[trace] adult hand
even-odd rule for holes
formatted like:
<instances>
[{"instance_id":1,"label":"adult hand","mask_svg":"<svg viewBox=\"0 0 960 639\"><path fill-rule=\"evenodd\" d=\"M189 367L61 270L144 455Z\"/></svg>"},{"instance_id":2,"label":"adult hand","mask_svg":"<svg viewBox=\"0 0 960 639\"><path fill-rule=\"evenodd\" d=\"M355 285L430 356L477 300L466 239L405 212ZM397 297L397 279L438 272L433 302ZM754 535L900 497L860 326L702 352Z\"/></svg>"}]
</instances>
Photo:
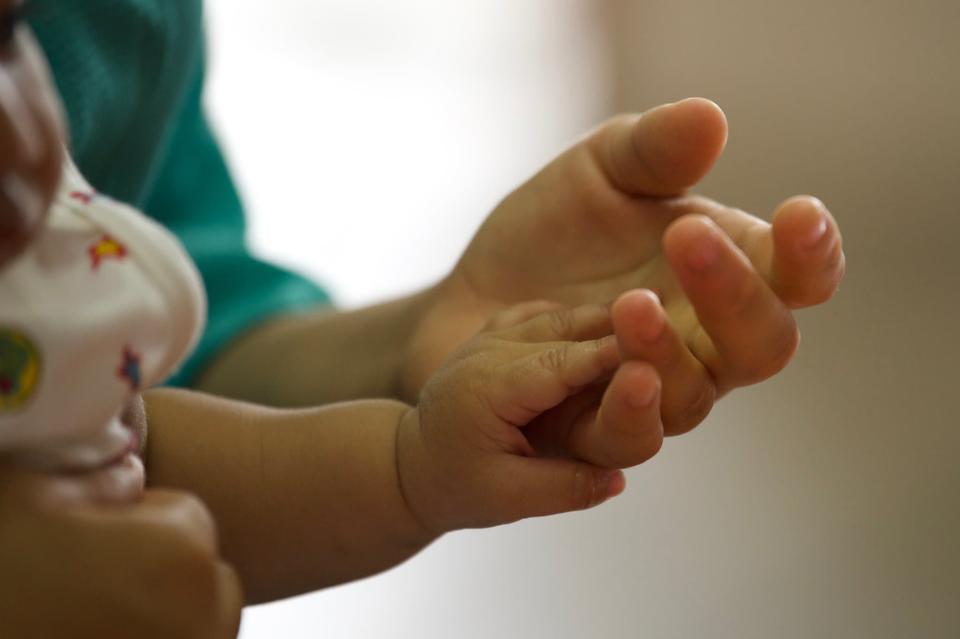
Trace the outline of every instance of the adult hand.
<instances>
[{"instance_id":1,"label":"adult hand","mask_svg":"<svg viewBox=\"0 0 960 639\"><path fill-rule=\"evenodd\" d=\"M201 502L192 496L170 491L148 490L136 503L129 500L142 489L142 468L132 454L123 465L82 477L40 475L12 467L0 467L0 603L0 636L11 639L63 637L217 638L236 637L243 598L237 578L232 569L218 559L216 534L212 519Z\"/></svg>"},{"instance_id":2,"label":"adult hand","mask_svg":"<svg viewBox=\"0 0 960 639\"><path fill-rule=\"evenodd\" d=\"M505 199L484 223L450 276L441 285L434 303L417 329L403 375L404 390L412 396L452 349L477 331L492 314L520 300L548 299L570 306L588 303L609 304L628 289L648 289L656 295L635 293L619 299L613 309L624 356L649 361L657 370L642 382L659 388L661 417L666 434L678 434L695 426L707 415L716 398L732 389L768 378L783 368L791 358L800 339L791 310L820 303L832 297L845 270L840 233L832 216L818 200L807 196L789 199L775 211L772 224L705 198L687 195L687 190L704 177L721 153L727 138L726 118L716 105L704 99L691 99L653 109L640 116L622 116L605 123ZM572 319L562 311L556 314L558 339L577 339ZM593 458L598 442L585 442L581 457ZM576 407L579 411L596 405L596 394Z\"/></svg>"}]
</instances>

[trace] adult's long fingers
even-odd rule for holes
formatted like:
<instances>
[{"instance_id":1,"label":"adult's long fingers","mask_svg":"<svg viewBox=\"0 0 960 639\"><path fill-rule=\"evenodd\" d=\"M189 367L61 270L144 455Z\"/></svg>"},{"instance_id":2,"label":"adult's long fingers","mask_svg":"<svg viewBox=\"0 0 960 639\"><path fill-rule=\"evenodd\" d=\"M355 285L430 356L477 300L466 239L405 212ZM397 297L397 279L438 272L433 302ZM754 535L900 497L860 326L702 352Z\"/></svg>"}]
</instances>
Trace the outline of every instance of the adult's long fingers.
<instances>
[{"instance_id":1,"label":"adult's long fingers","mask_svg":"<svg viewBox=\"0 0 960 639\"><path fill-rule=\"evenodd\" d=\"M700 98L690 98L679 102L660 106L649 110L640 116L619 116L598 129L589 140L589 147L607 178L615 188L630 196L667 196L678 195L701 180L711 168L723 150L727 136L727 124L724 114L714 102Z\"/></svg>"},{"instance_id":2,"label":"adult's long fingers","mask_svg":"<svg viewBox=\"0 0 960 639\"><path fill-rule=\"evenodd\" d=\"M660 413L665 435L677 435L688 431L703 421L710 411L716 397L716 389L713 379L702 363L693 355L674 330L656 295L649 290L634 290L624 294L614 303L612 311L614 325L622 357L627 360L645 361L656 368L662 383Z\"/></svg>"},{"instance_id":3,"label":"adult's long fingers","mask_svg":"<svg viewBox=\"0 0 960 639\"><path fill-rule=\"evenodd\" d=\"M773 260L772 285L781 299L792 308L806 307L824 302L832 297L837 290L845 272L845 258L842 246L842 237L836 221L820 201L809 197L795 197L780 206L774 217L772 230Z\"/></svg>"},{"instance_id":4,"label":"adult's long fingers","mask_svg":"<svg viewBox=\"0 0 960 639\"><path fill-rule=\"evenodd\" d=\"M623 363L614 375L602 398L599 409L588 411L571 427L567 437L567 450L572 456L595 465L610 468L625 468L637 465L654 456L661 448L664 435L659 413L661 384L656 370L646 362L628 361Z\"/></svg>"},{"instance_id":5,"label":"adult's long fingers","mask_svg":"<svg viewBox=\"0 0 960 639\"><path fill-rule=\"evenodd\" d=\"M835 293L844 273L844 258L841 233L835 219L821 201L811 196L795 196L780 205L774 215L772 224L740 210L724 206L705 198L690 197L686 206L690 211L704 214L717 224L746 255L757 270L788 307L797 308L815 305L827 300Z\"/></svg>"},{"instance_id":6,"label":"adult's long fingers","mask_svg":"<svg viewBox=\"0 0 960 639\"><path fill-rule=\"evenodd\" d=\"M705 332L697 332L690 343L691 350L709 369L721 392L734 387L755 383L771 376L783 368L793 355L799 342L799 334L791 312L761 277L744 254L716 224L706 217L690 215L675 221L664 235L664 251Z\"/></svg>"}]
</instances>

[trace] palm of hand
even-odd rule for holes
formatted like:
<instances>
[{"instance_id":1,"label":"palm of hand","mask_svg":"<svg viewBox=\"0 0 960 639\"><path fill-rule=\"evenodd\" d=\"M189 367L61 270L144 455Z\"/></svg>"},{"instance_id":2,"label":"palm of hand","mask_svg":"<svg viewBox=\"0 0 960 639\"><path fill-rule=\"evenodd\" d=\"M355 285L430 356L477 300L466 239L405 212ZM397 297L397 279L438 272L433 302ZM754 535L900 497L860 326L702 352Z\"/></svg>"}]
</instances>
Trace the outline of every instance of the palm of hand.
<instances>
[{"instance_id":1,"label":"palm of hand","mask_svg":"<svg viewBox=\"0 0 960 639\"><path fill-rule=\"evenodd\" d=\"M660 299L679 340L692 349L697 346L708 349L699 355L705 359L716 357L712 344L698 321L695 310L672 271L662 248L663 236L671 222L690 211L700 201L689 198L632 198L617 191L596 167L590 155L577 148L507 198L484 224L458 265L454 277L461 278L456 283L465 299L484 300L482 306L468 305L483 315L487 308L497 309L532 299L548 299L570 307L586 304L610 304L625 291L640 288L652 290ZM532 446L540 454L568 456L577 452L572 436L587 431L597 419L606 384L594 384L533 420L523 431ZM685 430L704 418L712 405L714 390L690 409L682 407L667 411L686 413L676 430ZM666 398L689 404L688 393L669 392ZM571 335L571 338L592 338L600 335ZM591 461L607 464L588 452ZM456 325L469 326L464 317Z\"/></svg>"},{"instance_id":2,"label":"palm of hand","mask_svg":"<svg viewBox=\"0 0 960 639\"><path fill-rule=\"evenodd\" d=\"M670 223L705 201L684 197L666 198L632 197L619 192L601 172L594 159L584 147L577 147L508 197L488 218L454 271L471 296L504 306L542 297L570 306L592 303L609 304L626 290L641 288L652 290L658 295L671 318L674 329L689 344L700 330L693 308L674 275L663 252L662 239Z\"/></svg>"},{"instance_id":3,"label":"palm of hand","mask_svg":"<svg viewBox=\"0 0 960 639\"><path fill-rule=\"evenodd\" d=\"M495 311L524 300L547 299L569 305L611 302L629 289L644 288L657 293L670 324L658 344L643 341L644 325L656 318L648 311L623 311L627 318L618 332L623 357L648 361L656 367L663 383L662 414L667 433L684 432L703 419L719 393L769 377L789 362L797 343L797 331L790 309L822 302L833 294L844 270L840 234L828 212L813 198L795 198L782 206L771 225L747 214L683 192L703 177L719 155L726 137L725 121L716 106L697 99L654 109L640 118L620 118L605 125L558 158L502 202L482 226L449 278L442 283L438 300L421 325L406 372L407 389L417 389L453 348L474 334ZM574 408L582 420L594 409L601 394L593 389L540 419L544 424L558 419L557 432L567 429ZM531 428L532 436L551 429Z\"/></svg>"}]
</instances>

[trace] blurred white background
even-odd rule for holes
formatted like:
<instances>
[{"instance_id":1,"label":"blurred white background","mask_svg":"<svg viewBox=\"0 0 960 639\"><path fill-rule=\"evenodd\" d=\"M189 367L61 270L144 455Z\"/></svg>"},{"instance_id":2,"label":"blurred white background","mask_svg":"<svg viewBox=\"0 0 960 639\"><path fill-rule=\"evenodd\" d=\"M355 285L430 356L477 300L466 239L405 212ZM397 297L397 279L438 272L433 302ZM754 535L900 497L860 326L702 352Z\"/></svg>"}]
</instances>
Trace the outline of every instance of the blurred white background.
<instances>
[{"instance_id":1,"label":"blurred white background","mask_svg":"<svg viewBox=\"0 0 960 639\"><path fill-rule=\"evenodd\" d=\"M656 459L628 473L628 493L597 511L448 536L404 566L380 577L288 602L250 609L244 617L243 639L320 637L347 638L614 637L736 639L835 637L845 639L960 638L960 428L951 401L956 394L960 222L955 175L960 163L959 3L954 0L816 0L787 3L746 0L208 0L213 69L209 99L250 209L253 244L260 253L318 278L348 307L392 296L429 283L448 269L479 222L502 196L604 115L702 93L721 101L732 123L730 146L703 190L721 199L765 214L784 196L803 190L823 196L844 227L850 269L841 294L830 306L800 313L805 342L794 364L776 379L722 401L703 428L668 443Z\"/></svg>"},{"instance_id":2,"label":"blurred white background","mask_svg":"<svg viewBox=\"0 0 960 639\"><path fill-rule=\"evenodd\" d=\"M439 0L207 0L213 69L208 98L251 213L253 246L262 254L321 279L344 306L373 301L434 281L451 266L475 228L498 200L596 120L607 99L603 53L595 50L590 20L581 0L470 0L462 3Z\"/></svg>"}]
</instances>

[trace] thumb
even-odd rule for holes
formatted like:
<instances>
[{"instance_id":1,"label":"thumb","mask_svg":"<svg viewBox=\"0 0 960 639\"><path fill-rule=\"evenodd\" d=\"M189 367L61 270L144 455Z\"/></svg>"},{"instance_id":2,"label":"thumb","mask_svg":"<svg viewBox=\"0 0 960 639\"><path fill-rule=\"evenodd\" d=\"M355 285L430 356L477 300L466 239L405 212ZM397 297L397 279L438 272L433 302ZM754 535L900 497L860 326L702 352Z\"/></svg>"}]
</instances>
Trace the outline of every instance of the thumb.
<instances>
[{"instance_id":1,"label":"thumb","mask_svg":"<svg viewBox=\"0 0 960 639\"><path fill-rule=\"evenodd\" d=\"M622 471L597 467L580 461L561 459L511 457L502 458L496 475L503 478L498 501L503 510L500 514L505 522L514 521L525 518L551 515L592 508L622 493L625 488L625 478Z\"/></svg>"},{"instance_id":2,"label":"thumb","mask_svg":"<svg viewBox=\"0 0 960 639\"><path fill-rule=\"evenodd\" d=\"M727 122L722 110L714 102L701 98L689 98L682 101L653 108L640 116L620 116L610 121L593 134L589 143L603 171L615 187L629 195L662 197L679 195L697 183L707 174L721 154L727 139Z\"/></svg>"}]
</instances>

